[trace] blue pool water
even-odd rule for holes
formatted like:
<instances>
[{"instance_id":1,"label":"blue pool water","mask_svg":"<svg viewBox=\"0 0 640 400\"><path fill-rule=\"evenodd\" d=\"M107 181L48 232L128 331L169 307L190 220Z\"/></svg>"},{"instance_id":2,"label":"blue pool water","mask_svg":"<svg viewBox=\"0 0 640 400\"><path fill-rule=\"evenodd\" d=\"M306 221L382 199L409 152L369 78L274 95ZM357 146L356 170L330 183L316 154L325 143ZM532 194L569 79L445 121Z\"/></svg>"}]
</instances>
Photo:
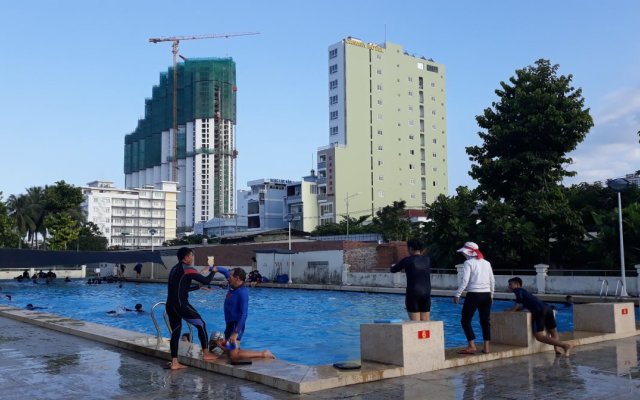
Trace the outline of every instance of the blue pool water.
<instances>
[{"instance_id":1,"label":"blue pool water","mask_svg":"<svg viewBox=\"0 0 640 400\"><path fill-rule=\"evenodd\" d=\"M277 357L288 361L310 365L319 365L348 360L359 359L359 334L360 324L383 318L407 318L404 308L404 295L263 288L251 288L249 312L243 346L252 349L269 348ZM11 303L5 296L1 296L0 304L23 308L29 303L47 308L41 311L144 333L155 335L155 330L148 313L120 312L114 316L105 313L110 310L120 310L125 307L132 309L136 303L142 303L145 310L149 311L155 302L166 301L166 286L159 284L141 284L125 283L121 289L115 284L87 285L84 281L58 282L48 285L2 281L2 294L12 294ZM454 305L451 298L433 297L431 319L444 321L445 347L456 347L465 345L466 341L459 324L461 305ZM224 330L223 304L226 290L214 286L211 292L201 290L190 293L190 301L203 316L207 324L208 331ZM559 331L572 330L572 309L557 304ZM512 308L512 301L494 301L493 312ZM168 338L169 334L158 311L157 315L164 336ZM481 331L476 316L474 320L474 329L480 341ZM183 323L183 333L188 331Z\"/></svg>"}]
</instances>

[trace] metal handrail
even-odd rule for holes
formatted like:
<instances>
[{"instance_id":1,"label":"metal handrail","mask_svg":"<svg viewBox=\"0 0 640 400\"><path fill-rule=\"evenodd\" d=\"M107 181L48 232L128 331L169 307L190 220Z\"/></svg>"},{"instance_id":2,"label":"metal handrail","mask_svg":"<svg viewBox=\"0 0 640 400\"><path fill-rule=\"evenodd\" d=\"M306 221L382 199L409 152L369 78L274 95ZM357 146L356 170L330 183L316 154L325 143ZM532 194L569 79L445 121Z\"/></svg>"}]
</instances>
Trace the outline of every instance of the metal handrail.
<instances>
[{"instance_id":1,"label":"metal handrail","mask_svg":"<svg viewBox=\"0 0 640 400\"><path fill-rule=\"evenodd\" d=\"M606 286L606 290L604 296L605 300L608 295L609 285L607 280L603 278L601 286L600 295L599 293L600 298L603 298L602 294L605 289L605 285Z\"/></svg>"},{"instance_id":2,"label":"metal handrail","mask_svg":"<svg viewBox=\"0 0 640 400\"><path fill-rule=\"evenodd\" d=\"M621 279L618 279L616 285L614 297L617 299L621 299L622 298L622 294L624 291L624 284ZM618 288L620 288L620 295L618 295Z\"/></svg>"},{"instance_id":3,"label":"metal handrail","mask_svg":"<svg viewBox=\"0 0 640 400\"><path fill-rule=\"evenodd\" d=\"M154 313L155 308L160 305L165 305L165 309L163 313L163 318L166 325L170 334L172 334L172 329L166 311L166 302L158 302L151 307L150 315L153 323L157 333L157 339L159 343L162 338L161 332ZM194 338L191 324L187 323L189 330L189 334L191 339L190 343L192 343Z\"/></svg>"}]
</instances>

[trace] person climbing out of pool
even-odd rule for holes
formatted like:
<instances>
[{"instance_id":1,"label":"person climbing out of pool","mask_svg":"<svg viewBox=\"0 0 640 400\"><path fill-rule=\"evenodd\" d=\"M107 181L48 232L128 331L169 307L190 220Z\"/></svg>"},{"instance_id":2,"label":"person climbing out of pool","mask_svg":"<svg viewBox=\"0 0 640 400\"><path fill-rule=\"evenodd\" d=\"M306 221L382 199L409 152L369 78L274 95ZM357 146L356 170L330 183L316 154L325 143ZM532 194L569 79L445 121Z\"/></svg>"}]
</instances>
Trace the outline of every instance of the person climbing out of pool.
<instances>
[{"instance_id":1,"label":"person climbing out of pool","mask_svg":"<svg viewBox=\"0 0 640 400\"><path fill-rule=\"evenodd\" d=\"M402 259L398 263L391 267L390 272L394 273L404 270L406 275L407 282L405 300L405 304L410 320L415 321L430 321L431 295L431 283L430 279L431 267L431 259L427 256L422 255L424 245L420 240L413 238L407 242L408 250L410 255Z\"/></svg>"},{"instance_id":2,"label":"person climbing out of pool","mask_svg":"<svg viewBox=\"0 0 640 400\"><path fill-rule=\"evenodd\" d=\"M210 267L205 267L199 273L193 265L194 257L192 249L183 246L177 253L178 263L171 269L168 279L168 291L166 305L166 310L171 328L170 350L172 360L169 368L173 370L187 368L178 362L178 349L182 326L182 319L196 327L203 354L204 361L213 360L217 357L208 351L208 335L205 322L197 311L188 301L188 292L200 289L199 283L203 285L208 285L215 274ZM208 276L202 275L208 271Z\"/></svg>"},{"instance_id":3,"label":"person climbing out of pool","mask_svg":"<svg viewBox=\"0 0 640 400\"><path fill-rule=\"evenodd\" d=\"M226 325L224 336L229 356L232 363L241 361L240 343L245 329L245 325L248 314L249 292L245 285L246 273L242 268L235 268L230 271L223 267L216 266L209 268L215 272L219 272L223 274L229 283L229 290L225 298L224 305L224 313Z\"/></svg>"},{"instance_id":4,"label":"person climbing out of pool","mask_svg":"<svg viewBox=\"0 0 640 400\"><path fill-rule=\"evenodd\" d=\"M475 337L471 322L476 310L479 310L480 322L484 343L482 353L489 353L491 336L490 325L490 315L494 290L495 290L495 280L491 265L484 257L476 243L472 242L466 242L463 247L457 250L465 256L466 260L464 263L461 282L454 296L454 303L458 304L462 293L466 288L467 292L463 306L461 318L461 324L468 342L468 347L459 351L460 354L476 354Z\"/></svg>"},{"instance_id":5,"label":"person climbing out of pool","mask_svg":"<svg viewBox=\"0 0 640 400\"><path fill-rule=\"evenodd\" d=\"M225 354L229 355L229 358L234 362L252 359L274 359L276 358L270 350L266 349L259 351L250 350L237 348L233 358L231 355L235 350L234 346L225 339L225 335L221 332L216 332L211 335L209 346L210 352L218 356Z\"/></svg>"},{"instance_id":6,"label":"person climbing out of pool","mask_svg":"<svg viewBox=\"0 0 640 400\"><path fill-rule=\"evenodd\" d=\"M516 295L514 308L510 311L518 311L520 308L519 304L531 313L532 325L534 337L540 342L554 346L554 349L557 355L561 354L557 348L561 348L566 356L569 355L572 345L568 343L560 341L557 329L557 325L553 309L548 305L539 300L536 296L532 294L522 287L523 285L522 278L515 277L508 280L508 287ZM547 333L545 336L545 329Z\"/></svg>"}]
</instances>

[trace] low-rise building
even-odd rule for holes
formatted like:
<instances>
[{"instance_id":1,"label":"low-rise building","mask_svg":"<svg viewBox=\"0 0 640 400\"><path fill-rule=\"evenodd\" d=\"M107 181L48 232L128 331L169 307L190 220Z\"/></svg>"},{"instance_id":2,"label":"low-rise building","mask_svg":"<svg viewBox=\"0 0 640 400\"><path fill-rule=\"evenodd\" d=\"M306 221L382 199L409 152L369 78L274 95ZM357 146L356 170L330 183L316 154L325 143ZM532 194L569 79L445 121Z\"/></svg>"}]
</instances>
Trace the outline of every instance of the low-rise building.
<instances>
[{"instance_id":1,"label":"low-rise building","mask_svg":"<svg viewBox=\"0 0 640 400\"><path fill-rule=\"evenodd\" d=\"M95 223L106 238L110 246L119 246L127 248L149 248L162 245L164 241L172 239L176 237L177 190L175 182L161 182L135 189L123 189L114 187L113 182L107 181L94 181L81 188L85 199L81 206L87 217L87 221Z\"/></svg>"}]
</instances>

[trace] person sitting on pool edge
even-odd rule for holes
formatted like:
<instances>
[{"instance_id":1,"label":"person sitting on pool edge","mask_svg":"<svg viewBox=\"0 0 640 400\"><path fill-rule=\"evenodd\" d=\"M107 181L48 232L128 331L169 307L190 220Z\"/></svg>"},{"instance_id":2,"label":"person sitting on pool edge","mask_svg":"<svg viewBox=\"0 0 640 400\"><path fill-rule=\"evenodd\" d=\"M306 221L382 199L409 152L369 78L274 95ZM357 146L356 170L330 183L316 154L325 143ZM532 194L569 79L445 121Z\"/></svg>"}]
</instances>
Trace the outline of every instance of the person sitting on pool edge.
<instances>
[{"instance_id":1,"label":"person sitting on pool edge","mask_svg":"<svg viewBox=\"0 0 640 400\"><path fill-rule=\"evenodd\" d=\"M224 302L224 313L226 325L224 335L229 352L229 356L232 362L240 361L240 343L245 327L246 320L248 315L249 294L247 288L244 284L246 279L246 272L241 268L235 268L230 271L223 267L214 266L209 269L215 272L219 272L223 274L229 283L229 289Z\"/></svg>"},{"instance_id":2,"label":"person sitting on pool edge","mask_svg":"<svg viewBox=\"0 0 640 400\"><path fill-rule=\"evenodd\" d=\"M520 277L509 278L508 285L509 289L512 290L516 297L514 308L510 311L518 311L520 303L526 309L530 311L532 315L531 317L534 337L540 342L554 346L554 351L559 355L558 347L563 349L565 355L568 356L573 345L560 341L557 329L557 325L553 309L548 305L541 301L534 295L522 288L523 283ZM545 329L547 333L545 336Z\"/></svg>"},{"instance_id":3,"label":"person sitting on pool edge","mask_svg":"<svg viewBox=\"0 0 640 400\"><path fill-rule=\"evenodd\" d=\"M220 356L227 353L232 363L238 362L243 360L256 359L274 359L276 358L271 351L267 349L260 351L256 351L236 348L226 340L222 332L213 332L209 344L209 351L215 355Z\"/></svg>"}]
</instances>

